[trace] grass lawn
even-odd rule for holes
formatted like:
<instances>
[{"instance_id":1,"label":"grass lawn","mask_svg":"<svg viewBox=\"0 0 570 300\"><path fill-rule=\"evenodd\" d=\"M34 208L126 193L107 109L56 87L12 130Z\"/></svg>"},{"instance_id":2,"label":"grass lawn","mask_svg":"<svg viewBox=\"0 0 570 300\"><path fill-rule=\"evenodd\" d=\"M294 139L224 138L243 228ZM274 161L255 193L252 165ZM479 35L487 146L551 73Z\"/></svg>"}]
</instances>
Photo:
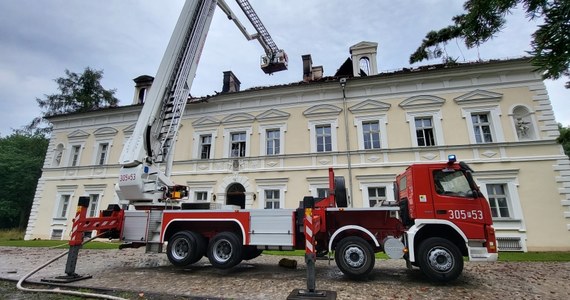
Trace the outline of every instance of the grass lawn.
<instances>
[{"instance_id":1,"label":"grass lawn","mask_svg":"<svg viewBox=\"0 0 570 300\"><path fill-rule=\"evenodd\" d=\"M9 230L0 230L0 246L23 247L44 247L59 248L64 249L68 248L68 241L62 240L32 240L26 241L23 239L24 235L24 232L13 229ZM118 249L120 242L93 241L88 243L83 246L84 249Z\"/></svg>"}]
</instances>

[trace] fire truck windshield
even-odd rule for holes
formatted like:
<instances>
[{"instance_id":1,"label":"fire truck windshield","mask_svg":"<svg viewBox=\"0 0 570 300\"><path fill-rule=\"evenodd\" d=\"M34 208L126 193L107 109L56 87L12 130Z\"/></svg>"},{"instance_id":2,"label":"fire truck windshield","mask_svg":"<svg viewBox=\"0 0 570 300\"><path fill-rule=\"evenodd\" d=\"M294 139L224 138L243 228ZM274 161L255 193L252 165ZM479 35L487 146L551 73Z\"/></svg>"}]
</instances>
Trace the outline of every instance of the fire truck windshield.
<instances>
[{"instance_id":1,"label":"fire truck windshield","mask_svg":"<svg viewBox=\"0 0 570 300\"><path fill-rule=\"evenodd\" d=\"M468 180L463 172L459 170L434 170L433 173L434 183L435 189L438 194L443 195L465 197L472 197L472 190Z\"/></svg>"}]
</instances>

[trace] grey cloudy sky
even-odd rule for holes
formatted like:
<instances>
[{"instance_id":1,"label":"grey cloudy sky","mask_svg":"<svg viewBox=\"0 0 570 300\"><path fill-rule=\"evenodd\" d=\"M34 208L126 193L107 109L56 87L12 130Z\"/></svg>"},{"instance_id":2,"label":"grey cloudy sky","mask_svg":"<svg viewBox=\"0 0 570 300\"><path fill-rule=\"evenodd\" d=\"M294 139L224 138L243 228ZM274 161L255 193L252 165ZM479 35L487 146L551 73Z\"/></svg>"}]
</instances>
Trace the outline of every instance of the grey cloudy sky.
<instances>
[{"instance_id":1,"label":"grey cloudy sky","mask_svg":"<svg viewBox=\"0 0 570 300\"><path fill-rule=\"evenodd\" d=\"M114 0L99 1L33 0L3 0L0 4L0 135L5 136L27 124L35 117L42 114L34 98L58 92L54 78L63 76L65 68L75 72L82 72L86 66L104 71L103 87L115 90L121 106L131 104L134 91L132 79L143 74L154 76L183 4L184 0L154 1ZM311 54L314 65L322 65L326 76L333 75L349 54L348 47L362 41L379 42L378 55L379 70L386 71L409 67L408 58L429 30L438 29L451 24L451 17L462 12L463 1L457 0L353 0L349 1L333 0L249 0L278 46L289 54L290 70L267 76L258 68L262 48L254 41L247 41L219 9L215 13L191 93L196 96L212 94L221 90L223 71L232 70L242 82L242 88L297 82L302 79L301 55ZM509 17L506 28L493 40L478 49L467 50L459 43L450 42L446 48L450 55L462 61L472 61L478 59L495 59L524 56L530 49L530 36L538 24L527 21L522 10L518 9ZM564 89L564 80L546 82L557 121L570 126L570 90ZM241 16L239 9L233 0L226 0L237 15ZM441 61L433 60L421 64L435 64ZM242 23L247 24L247 18L241 17Z\"/></svg>"}]
</instances>

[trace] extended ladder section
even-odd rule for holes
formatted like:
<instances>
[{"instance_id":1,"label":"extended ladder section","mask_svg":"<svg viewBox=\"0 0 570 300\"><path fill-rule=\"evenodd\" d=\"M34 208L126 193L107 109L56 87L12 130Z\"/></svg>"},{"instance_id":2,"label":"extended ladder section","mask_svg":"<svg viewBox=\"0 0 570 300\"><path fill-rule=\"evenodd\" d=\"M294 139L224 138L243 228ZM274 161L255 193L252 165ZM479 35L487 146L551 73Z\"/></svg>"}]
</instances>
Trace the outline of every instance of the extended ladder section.
<instances>
[{"instance_id":1,"label":"extended ladder section","mask_svg":"<svg viewBox=\"0 0 570 300\"><path fill-rule=\"evenodd\" d=\"M177 134L185 108L190 96L190 91L207 34L217 5L229 16L235 17L223 0L186 0L150 90L142 109L132 135L123 148L120 159L121 168L117 193L122 200L127 200L138 208L143 208L163 206L171 200L178 201L187 196L187 187L173 184L170 177ZM233 20L248 39L258 39L267 53L262 69L269 73L287 69L287 58L283 50L278 49L249 3L243 0L237 2L259 33L254 36L246 35L245 30L237 19Z\"/></svg>"},{"instance_id":2,"label":"extended ladder section","mask_svg":"<svg viewBox=\"0 0 570 300\"><path fill-rule=\"evenodd\" d=\"M261 69L267 74L271 74L280 71L287 70L288 64L288 58L284 50L278 48L276 44L256 13L252 7L248 0L236 0L236 1L240 8L246 16L253 26L257 33L250 35L231 10L224 0L219 0L218 5L226 14L229 19L233 21L242 33L248 40L257 39L265 51L266 55L261 57Z\"/></svg>"}]
</instances>

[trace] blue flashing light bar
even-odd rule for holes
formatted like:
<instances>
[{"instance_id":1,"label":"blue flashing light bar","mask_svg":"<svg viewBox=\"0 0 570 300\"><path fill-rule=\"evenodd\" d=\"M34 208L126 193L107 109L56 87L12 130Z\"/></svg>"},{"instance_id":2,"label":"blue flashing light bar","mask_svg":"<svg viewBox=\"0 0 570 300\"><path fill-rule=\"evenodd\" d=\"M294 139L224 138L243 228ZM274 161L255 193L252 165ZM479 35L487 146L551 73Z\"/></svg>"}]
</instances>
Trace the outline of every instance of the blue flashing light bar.
<instances>
[{"instance_id":1,"label":"blue flashing light bar","mask_svg":"<svg viewBox=\"0 0 570 300\"><path fill-rule=\"evenodd\" d=\"M451 154L449 155L448 156L448 163L451 164L457 161L456 156L457 155Z\"/></svg>"}]
</instances>

